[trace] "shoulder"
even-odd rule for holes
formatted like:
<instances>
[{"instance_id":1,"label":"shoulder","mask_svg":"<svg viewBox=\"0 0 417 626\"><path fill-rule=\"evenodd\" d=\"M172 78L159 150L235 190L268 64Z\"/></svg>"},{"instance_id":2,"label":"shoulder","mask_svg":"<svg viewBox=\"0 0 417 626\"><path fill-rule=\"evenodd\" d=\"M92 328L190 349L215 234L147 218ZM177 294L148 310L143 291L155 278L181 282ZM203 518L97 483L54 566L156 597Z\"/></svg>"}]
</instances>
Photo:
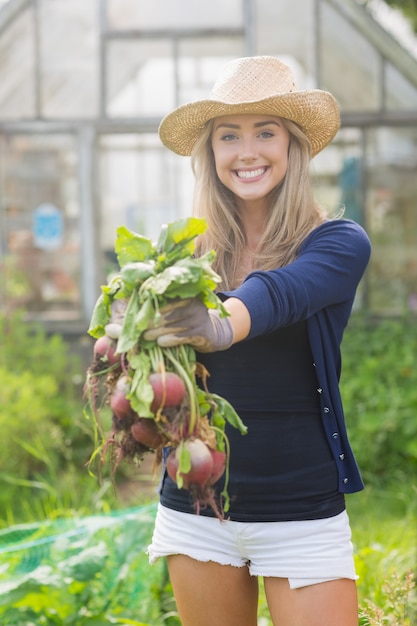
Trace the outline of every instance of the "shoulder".
<instances>
[{"instance_id":1,"label":"shoulder","mask_svg":"<svg viewBox=\"0 0 417 626\"><path fill-rule=\"evenodd\" d=\"M336 245L347 245L355 247L359 250L370 253L371 245L369 237L364 228L355 221L347 219L334 219L325 222L313 230L306 238L301 247L301 252L310 246L324 243L332 247Z\"/></svg>"},{"instance_id":2,"label":"shoulder","mask_svg":"<svg viewBox=\"0 0 417 626\"><path fill-rule=\"evenodd\" d=\"M337 236L344 237L348 236L357 238L361 238L369 241L369 238L364 228L356 222L352 220L343 218L339 219L328 220L313 230L308 236L305 241L307 241L311 237L325 237L327 236L332 237Z\"/></svg>"}]
</instances>

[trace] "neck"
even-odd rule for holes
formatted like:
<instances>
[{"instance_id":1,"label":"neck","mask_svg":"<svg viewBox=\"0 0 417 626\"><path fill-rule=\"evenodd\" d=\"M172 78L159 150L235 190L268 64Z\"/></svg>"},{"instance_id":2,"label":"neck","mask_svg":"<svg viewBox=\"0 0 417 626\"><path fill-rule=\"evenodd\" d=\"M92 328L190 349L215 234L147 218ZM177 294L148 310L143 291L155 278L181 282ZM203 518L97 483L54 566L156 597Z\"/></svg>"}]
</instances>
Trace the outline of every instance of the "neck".
<instances>
[{"instance_id":1,"label":"neck","mask_svg":"<svg viewBox=\"0 0 417 626\"><path fill-rule=\"evenodd\" d=\"M262 237L265 229L267 210L264 204L254 203L249 205L248 203L241 203L239 206L239 213L246 239L246 250L249 252L255 252Z\"/></svg>"}]
</instances>

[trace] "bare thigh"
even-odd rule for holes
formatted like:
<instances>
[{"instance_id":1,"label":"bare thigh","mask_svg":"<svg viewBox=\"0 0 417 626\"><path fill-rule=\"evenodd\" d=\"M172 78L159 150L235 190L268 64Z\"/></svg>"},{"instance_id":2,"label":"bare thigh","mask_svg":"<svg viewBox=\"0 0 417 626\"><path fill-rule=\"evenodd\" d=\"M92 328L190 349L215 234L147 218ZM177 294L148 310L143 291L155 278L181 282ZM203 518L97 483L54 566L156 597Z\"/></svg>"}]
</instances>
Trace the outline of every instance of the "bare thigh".
<instances>
[{"instance_id":1,"label":"bare thigh","mask_svg":"<svg viewBox=\"0 0 417 626\"><path fill-rule=\"evenodd\" d=\"M287 579L283 578L266 577L264 581L266 597L274 626L358 626L358 613L356 583L352 580L343 579L321 583L291 590Z\"/></svg>"},{"instance_id":2,"label":"bare thigh","mask_svg":"<svg viewBox=\"0 0 417 626\"><path fill-rule=\"evenodd\" d=\"M250 575L247 567L237 567L211 562L202 562L183 555L172 555L167 557L169 573L178 610L183 626L257 626L258 582L256 577Z\"/></svg>"}]
</instances>

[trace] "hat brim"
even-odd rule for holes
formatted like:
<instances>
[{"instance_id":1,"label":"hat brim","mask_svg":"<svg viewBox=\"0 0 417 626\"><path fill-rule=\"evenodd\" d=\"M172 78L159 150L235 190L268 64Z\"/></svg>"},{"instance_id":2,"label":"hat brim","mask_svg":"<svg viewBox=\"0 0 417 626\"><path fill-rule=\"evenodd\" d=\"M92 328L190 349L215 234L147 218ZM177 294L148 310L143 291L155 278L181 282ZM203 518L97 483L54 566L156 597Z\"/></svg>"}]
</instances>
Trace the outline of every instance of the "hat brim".
<instances>
[{"instance_id":1,"label":"hat brim","mask_svg":"<svg viewBox=\"0 0 417 626\"><path fill-rule=\"evenodd\" d=\"M312 156L314 156L330 143L340 127L340 116L339 107L335 99L330 93L320 90L290 92L270 97L257 101L243 102L234 104L210 99L196 101L182 105L164 117L159 127L159 135L163 144L176 153L183 156L190 156L197 140L206 123L210 120L225 115L255 114L266 115L272 115L291 120L299 125L311 143Z\"/></svg>"}]
</instances>

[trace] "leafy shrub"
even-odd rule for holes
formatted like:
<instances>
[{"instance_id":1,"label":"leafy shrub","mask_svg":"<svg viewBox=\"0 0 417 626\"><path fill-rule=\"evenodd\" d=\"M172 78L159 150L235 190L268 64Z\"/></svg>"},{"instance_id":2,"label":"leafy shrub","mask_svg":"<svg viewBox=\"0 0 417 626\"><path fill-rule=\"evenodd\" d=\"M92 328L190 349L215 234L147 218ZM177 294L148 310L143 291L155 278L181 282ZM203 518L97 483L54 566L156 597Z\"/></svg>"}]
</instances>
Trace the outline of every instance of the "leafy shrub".
<instances>
[{"instance_id":1,"label":"leafy shrub","mask_svg":"<svg viewBox=\"0 0 417 626\"><path fill-rule=\"evenodd\" d=\"M0 389L0 424L1 432L6 436L0 437L0 473L27 478L46 467L47 456L35 453L34 449L37 441L41 441L44 445L36 447L47 455L47 451L55 448L62 449L64 433L55 425L51 425L49 405L53 404L58 391L57 384L54 378L49 375L36 375L30 371L24 371L18 374L0 367L0 378L2 382Z\"/></svg>"},{"instance_id":2,"label":"leafy shrub","mask_svg":"<svg viewBox=\"0 0 417 626\"><path fill-rule=\"evenodd\" d=\"M370 483L380 480L391 480L396 476L417 477L417 325L415 319L386 320L370 320L354 315L344 337L342 352L343 360L341 387L350 439L365 480Z\"/></svg>"},{"instance_id":3,"label":"leafy shrub","mask_svg":"<svg viewBox=\"0 0 417 626\"><path fill-rule=\"evenodd\" d=\"M19 520L23 509L28 506L35 507L39 499L48 500L51 496L73 506L81 503L88 476L84 466L92 448L92 435L83 413L82 382L82 366L78 359L70 354L68 346L59 335L48 336L40 326L25 323L20 312L6 317L0 317L0 333L2 337L2 350L0 364L0 433L0 478L4 486L0 493L0 523L4 523ZM78 487L74 491L74 479Z\"/></svg>"}]
</instances>

